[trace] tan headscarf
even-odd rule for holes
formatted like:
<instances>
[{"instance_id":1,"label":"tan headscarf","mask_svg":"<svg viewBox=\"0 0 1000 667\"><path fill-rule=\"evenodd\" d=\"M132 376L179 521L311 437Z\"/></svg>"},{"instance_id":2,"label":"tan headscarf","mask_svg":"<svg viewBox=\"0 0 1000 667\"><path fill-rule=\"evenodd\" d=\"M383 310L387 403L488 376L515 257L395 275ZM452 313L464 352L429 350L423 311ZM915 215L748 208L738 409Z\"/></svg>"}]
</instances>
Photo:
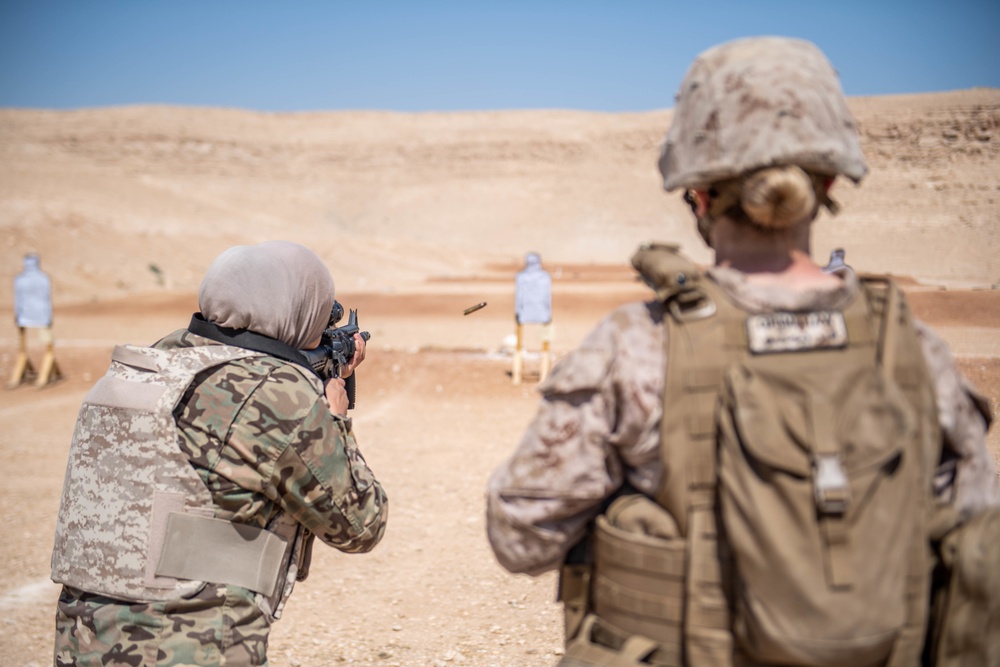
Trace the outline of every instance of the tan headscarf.
<instances>
[{"instance_id":1,"label":"tan headscarf","mask_svg":"<svg viewBox=\"0 0 1000 667\"><path fill-rule=\"evenodd\" d=\"M334 283L330 272L316 254L302 245L285 241L268 241L256 245L232 247L217 257L207 271L199 287L199 306L204 319L224 327L248 330L271 337L298 349L302 349L321 334L328 324L334 301Z\"/></svg>"}]
</instances>

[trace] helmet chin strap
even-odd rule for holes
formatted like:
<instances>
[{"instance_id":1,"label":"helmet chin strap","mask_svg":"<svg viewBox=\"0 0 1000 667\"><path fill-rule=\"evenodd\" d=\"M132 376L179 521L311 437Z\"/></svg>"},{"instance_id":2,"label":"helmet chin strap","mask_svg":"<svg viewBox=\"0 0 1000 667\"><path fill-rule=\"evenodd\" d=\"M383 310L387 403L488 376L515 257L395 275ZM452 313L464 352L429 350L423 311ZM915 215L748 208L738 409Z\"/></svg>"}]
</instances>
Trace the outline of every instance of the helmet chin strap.
<instances>
[{"instance_id":1,"label":"helmet chin strap","mask_svg":"<svg viewBox=\"0 0 1000 667\"><path fill-rule=\"evenodd\" d=\"M711 227L715 220L710 214L697 217L697 229L704 242L710 247L712 247L710 233Z\"/></svg>"},{"instance_id":2,"label":"helmet chin strap","mask_svg":"<svg viewBox=\"0 0 1000 667\"><path fill-rule=\"evenodd\" d=\"M698 223L698 232L705 243L710 249L712 246L710 232L712 228L712 224L715 220L708 211L708 205L711 200L707 199L707 195L703 193L699 194L694 190L688 189L684 191L684 203L690 207L695 219Z\"/></svg>"},{"instance_id":3,"label":"helmet chin strap","mask_svg":"<svg viewBox=\"0 0 1000 667\"><path fill-rule=\"evenodd\" d=\"M739 204L742 187L742 181L738 179L733 179L713 186L704 193L699 194L692 190L685 191L684 200L691 208L696 217L698 232L708 246L712 247L710 231L716 220L722 216L734 206Z\"/></svg>"}]
</instances>

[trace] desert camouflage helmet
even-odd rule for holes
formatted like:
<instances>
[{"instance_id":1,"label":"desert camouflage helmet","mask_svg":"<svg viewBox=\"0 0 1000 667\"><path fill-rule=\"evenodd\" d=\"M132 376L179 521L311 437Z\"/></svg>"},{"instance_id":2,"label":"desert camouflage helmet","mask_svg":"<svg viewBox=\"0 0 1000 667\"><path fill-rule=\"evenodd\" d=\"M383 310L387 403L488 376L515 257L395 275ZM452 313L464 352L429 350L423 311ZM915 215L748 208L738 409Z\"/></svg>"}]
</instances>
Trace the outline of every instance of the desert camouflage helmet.
<instances>
[{"instance_id":1,"label":"desert camouflage helmet","mask_svg":"<svg viewBox=\"0 0 1000 667\"><path fill-rule=\"evenodd\" d=\"M809 41L777 37L758 37L732 41L704 51L689 68L677 96L673 119L662 149L659 165L666 191L682 187L703 187L762 167L791 164L822 174L843 175L858 183L868 171L861 149L855 121L849 110L836 73L821 51Z\"/></svg>"}]
</instances>

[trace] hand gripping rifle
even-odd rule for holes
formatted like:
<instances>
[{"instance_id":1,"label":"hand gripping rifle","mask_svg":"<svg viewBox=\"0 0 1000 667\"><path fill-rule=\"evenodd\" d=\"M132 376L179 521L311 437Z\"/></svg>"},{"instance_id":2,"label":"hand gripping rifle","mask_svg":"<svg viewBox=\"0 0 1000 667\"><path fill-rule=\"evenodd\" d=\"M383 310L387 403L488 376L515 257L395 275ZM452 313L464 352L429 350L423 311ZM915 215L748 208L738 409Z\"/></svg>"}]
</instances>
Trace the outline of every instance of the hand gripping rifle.
<instances>
[{"instance_id":1,"label":"hand gripping rifle","mask_svg":"<svg viewBox=\"0 0 1000 667\"><path fill-rule=\"evenodd\" d=\"M341 327L334 326L343 318L344 307L336 300L331 312L329 325L322 335L320 346L310 350L300 350L311 366L324 382L335 377L339 377L340 367L347 364L353 357L356 349L354 335L359 333L366 342L370 339L370 332L360 331L357 319L357 311L353 309L349 312L347 324ZM353 409L355 405L356 383L356 373L352 373L345 381L345 389L348 395L349 403L348 408Z\"/></svg>"}]
</instances>

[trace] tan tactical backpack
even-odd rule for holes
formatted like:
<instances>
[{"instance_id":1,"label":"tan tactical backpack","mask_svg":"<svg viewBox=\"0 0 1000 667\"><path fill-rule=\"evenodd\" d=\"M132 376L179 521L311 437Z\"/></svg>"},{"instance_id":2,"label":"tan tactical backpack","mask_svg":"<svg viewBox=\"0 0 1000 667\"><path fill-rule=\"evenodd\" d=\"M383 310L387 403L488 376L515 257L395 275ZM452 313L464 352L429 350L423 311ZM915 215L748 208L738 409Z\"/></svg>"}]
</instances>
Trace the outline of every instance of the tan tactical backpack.
<instances>
[{"instance_id":1,"label":"tan tactical backpack","mask_svg":"<svg viewBox=\"0 0 1000 667\"><path fill-rule=\"evenodd\" d=\"M859 297L843 311L750 314L731 304L725 293L672 247L654 246L641 249L632 262L667 305L668 359L661 438L664 479L655 503L641 495L619 498L597 522L587 615L569 644L563 665L793 665L823 667L919 664L927 620L931 558L928 529L932 512L931 477L940 455L940 434L931 380L906 305L891 280L865 279Z\"/></svg>"}]
</instances>

